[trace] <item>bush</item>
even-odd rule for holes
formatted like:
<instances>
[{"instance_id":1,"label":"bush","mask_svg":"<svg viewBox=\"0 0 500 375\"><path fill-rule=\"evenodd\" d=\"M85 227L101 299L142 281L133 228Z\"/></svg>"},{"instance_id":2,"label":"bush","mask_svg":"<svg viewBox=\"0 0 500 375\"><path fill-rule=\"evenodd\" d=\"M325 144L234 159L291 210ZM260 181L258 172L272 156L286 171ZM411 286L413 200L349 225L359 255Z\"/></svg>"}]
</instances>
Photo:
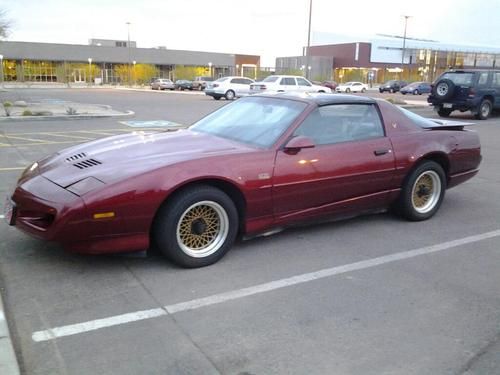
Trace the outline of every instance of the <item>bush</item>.
<instances>
[{"instance_id":1,"label":"bush","mask_svg":"<svg viewBox=\"0 0 500 375\"><path fill-rule=\"evenodd\" d=\"M72 107L68 107L66 110L66 113L69 115L75 115L77 114L77 110L76 109Z\"/></svg>"},{"instance_id":2,"label":"bush","mask_svg":"<svg viewBox=\"0 0 500 375\"><path fill-rule=\"evenodd\" d=\"M10 116L11 112L12 103L9 101L5 101L3 104L4 109L6 116Z\"/></svg>"},{"instance_id":3,"label":"bush","mask_svg":"<svg viewBox=\"0 0 500 375\"><path fill-rule=\"evenodd\" d=\"M22 112L22 116L33 116L33 113L29 110L25 110Z\"/></svg>"}]
</instances>

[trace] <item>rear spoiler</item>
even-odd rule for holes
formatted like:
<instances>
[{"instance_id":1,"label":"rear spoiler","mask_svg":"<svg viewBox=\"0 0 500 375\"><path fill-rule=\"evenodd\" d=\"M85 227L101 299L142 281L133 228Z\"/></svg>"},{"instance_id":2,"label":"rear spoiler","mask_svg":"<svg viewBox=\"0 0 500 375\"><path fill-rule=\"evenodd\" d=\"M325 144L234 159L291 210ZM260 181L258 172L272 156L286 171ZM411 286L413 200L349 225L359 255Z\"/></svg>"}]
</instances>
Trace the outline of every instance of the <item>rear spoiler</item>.
<instances>
[{"instance_id":1,"label":"rear spoiler","mask_svg":"<svg viewBox=\"0 0 500 375\"><path fill-rule=\"evenodd\" d=\"M435 123L435 125L426 127L426 128L434 130L463 130L464 127L467 126L475 125L475 123L466 122L460 121L449 120L433 119L427 119L429 120L434 123Z\"/></svg>"}]
</instances>

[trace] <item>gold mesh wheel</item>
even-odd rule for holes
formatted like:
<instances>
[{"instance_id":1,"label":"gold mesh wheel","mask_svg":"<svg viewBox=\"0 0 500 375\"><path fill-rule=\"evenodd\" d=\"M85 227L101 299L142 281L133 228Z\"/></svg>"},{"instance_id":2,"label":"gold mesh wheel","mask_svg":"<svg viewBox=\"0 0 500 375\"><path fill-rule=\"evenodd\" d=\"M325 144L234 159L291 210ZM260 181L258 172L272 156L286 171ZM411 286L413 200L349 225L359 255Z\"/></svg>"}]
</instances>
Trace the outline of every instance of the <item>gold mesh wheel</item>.
<instances>
[{"instance_id":1,"label":"gold mesh wheel","mask_svg":"<svg viewBox=\"0 0 500 375\"><path fill-rule=\"evenodd\" d=\"M419 175L414 184L411 197L413 207L417 212L422 214L431 211L436 205L438 203L441 192L441 181L438 174L432 170L428 170Z\"/></svg>"},{"instance_id":2,"label":"gold mesh wheel","mask_svg":"<svg viewBox=\"0 0 500 375\"><path fill-rule=\"evenodd\" d=\"M227 214L223 207L217 203L212 201L202 201L194 204L184 211L179 220L177 227L177 242L183 252L190 256L199 258L208 256L214 253L221 248L227 238L229 226L229 222Z\"/></svg>"}]
</instances>

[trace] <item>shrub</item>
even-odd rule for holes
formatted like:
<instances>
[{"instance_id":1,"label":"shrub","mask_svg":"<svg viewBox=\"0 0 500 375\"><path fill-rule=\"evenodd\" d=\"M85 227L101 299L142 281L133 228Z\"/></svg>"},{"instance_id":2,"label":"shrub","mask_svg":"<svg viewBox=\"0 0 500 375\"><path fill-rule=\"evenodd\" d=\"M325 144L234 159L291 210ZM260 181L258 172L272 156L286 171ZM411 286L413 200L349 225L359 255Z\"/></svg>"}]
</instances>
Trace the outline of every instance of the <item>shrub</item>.
<instances>
[{"instance_id":1,"label":"shrub","mask_svg":"<svg viewBox=\"0 0 500 375\"><path fill-rule=\"evenodd\" d=\"M22 116L33 116L33 113L29 110L25 110L22 112Z\"/></svg>"}]
</instances>

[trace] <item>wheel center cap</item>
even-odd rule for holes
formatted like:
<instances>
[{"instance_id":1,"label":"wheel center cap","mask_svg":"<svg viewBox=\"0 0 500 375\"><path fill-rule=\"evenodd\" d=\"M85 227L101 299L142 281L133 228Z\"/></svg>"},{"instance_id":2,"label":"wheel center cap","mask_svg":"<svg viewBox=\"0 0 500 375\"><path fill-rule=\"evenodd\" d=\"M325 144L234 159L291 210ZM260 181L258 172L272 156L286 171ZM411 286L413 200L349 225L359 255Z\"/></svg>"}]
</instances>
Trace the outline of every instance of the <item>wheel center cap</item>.
<instances>
[{"instance_id":1,"label":"wheel center cap","mask_svg":"<svg viewBox=\"0 0 500 375\"><path fill-rule=\"evenodd\" d=\"M431 191L429 188L423 185L421 185L417 193L417 194L420 199L421 197L429 195Z\"/></svg>"},{"instance_id":2,"label":"wheel center cap","mask_svg":"<svg viewBox=\"0 0 500 375\"><path fill-rule=\"evenodd\" d=\"M196 235L200 235L204 233L206 230L207 225L203 219L195 219L191 224L191 232Z\"/></svg>"}]
</instances>

